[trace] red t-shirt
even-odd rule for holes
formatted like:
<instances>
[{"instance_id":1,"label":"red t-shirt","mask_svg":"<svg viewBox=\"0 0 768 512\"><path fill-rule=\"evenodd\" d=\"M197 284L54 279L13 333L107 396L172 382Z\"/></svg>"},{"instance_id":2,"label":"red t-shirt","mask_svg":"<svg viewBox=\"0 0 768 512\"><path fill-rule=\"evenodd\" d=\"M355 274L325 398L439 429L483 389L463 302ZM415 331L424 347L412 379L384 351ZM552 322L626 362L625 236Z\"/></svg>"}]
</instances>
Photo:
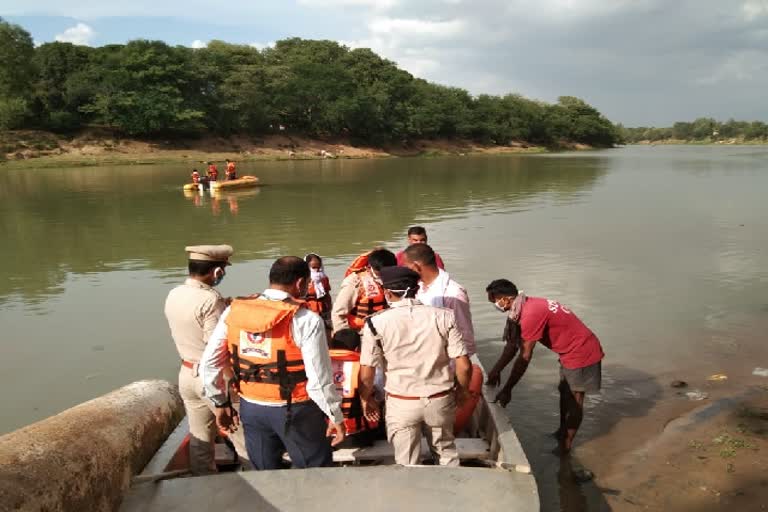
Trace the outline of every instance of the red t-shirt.
<instances>
[{"instance_id":1,"label":"red t-shirt","mask_svg":"<svg viewBox=\"0 0 768 512\"><path fill-rule=\"evenodd\" d=\"M556 301L537 297L529 297L523 305L520 317L521 336L524 341L539 341L545 346L559 355L561 365L568 369L576 369L586 367L601 361L604 355L600 342L593 332L583 324L579 318L567 308Z\"/></svg>"},{"instance_id":2,"label":"red t-shirt","mask_svg":"<svg viewBox=\"0 0 768 512\"><path fill-rule=\"evenodd\" d=\"M405 257L404 250L396 253L397 265L400 266L405 266ZM445 267L443 261L439 255L439 254L435 252L435 258L437 266L441 269L445 270Z\"/></svg>"}]
</instances>

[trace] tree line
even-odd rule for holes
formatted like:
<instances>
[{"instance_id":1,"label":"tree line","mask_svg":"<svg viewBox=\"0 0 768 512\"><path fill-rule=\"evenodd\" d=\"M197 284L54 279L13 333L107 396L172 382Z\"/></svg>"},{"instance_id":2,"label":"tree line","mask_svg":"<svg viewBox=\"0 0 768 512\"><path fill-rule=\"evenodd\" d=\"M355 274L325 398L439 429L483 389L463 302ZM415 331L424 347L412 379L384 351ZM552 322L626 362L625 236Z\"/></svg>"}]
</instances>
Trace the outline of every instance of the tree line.
<instances>
[{"instance_id":1,"label":"tree line","mask_svg":"<svg viewBox=\"0 0 768 512\"><path fill-rule=\"evenodd\" d=\"M617 125L617 131L621 140L628 143L633 143L649 141L676 140L691 142L712 142L736 139L743 141L768 142L768 124L760 121L737 121L733 119L723 122L718 121L712 118L699 118L691 122L676 122L670 127L638 127L628 128L621 125Z\"/></svg>"},{"instance_id":2,"label":"tree line","mask_svg":"<svg viewBox=\"0 0 768 512\"><path fill-rule=\"evenodd\" d=\"M415 77L368 49L351 49L332 41L285 39L266 49L215 41L200 49L168 45L160 41L136 40L123 45L108 45L96 48L56 42L34 46L28 31L0 19L0 129L41 129L67 133L90 126L105 126L132 136L209 133L221 135L285 132L315 137L345 136L355 141L384 144L423 138L464 138L501 145L517 140L552 146L564 141L609 147L619 140L616 127L593 107L577 97L563 96L554 104L528 99L517 94L474 96L462 89L435 84Z\"/></svg>"}]
</instances>

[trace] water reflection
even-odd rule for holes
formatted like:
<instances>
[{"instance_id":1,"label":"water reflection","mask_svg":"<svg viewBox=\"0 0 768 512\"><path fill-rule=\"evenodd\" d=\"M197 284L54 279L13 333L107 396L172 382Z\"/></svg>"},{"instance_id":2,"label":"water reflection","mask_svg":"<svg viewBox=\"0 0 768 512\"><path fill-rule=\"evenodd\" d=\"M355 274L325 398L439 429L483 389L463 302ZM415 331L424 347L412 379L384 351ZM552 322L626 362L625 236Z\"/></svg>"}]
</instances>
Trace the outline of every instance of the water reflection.
<instances>
[{"instance_id":1,"label":"water reflection","mask_svg":"<svg viewBox=\"0 0 768 512\"><path fill-rule=\"evenodd\" d=\"M606 172L604 161L596 158L577 163L533 158L458 159L292 162L243 165L243 171L259 175L269 187L211 196L180 192L188 171L178 166L157 166L9 171L0 176L0 234L6 246L14 249L0 256L0 304L10 297L30 303L46 300L60 292L67 273L105 272L137 265L158 270L179 266L179 247L202 240L225 241L236 247L238 260L269 257L281 253L302 254L312 249L330 257L355 253L360 248L387 241L414 221L431 222L485 212L523 211L539 203L577 201Z\"/></svg>"}]
</instances>

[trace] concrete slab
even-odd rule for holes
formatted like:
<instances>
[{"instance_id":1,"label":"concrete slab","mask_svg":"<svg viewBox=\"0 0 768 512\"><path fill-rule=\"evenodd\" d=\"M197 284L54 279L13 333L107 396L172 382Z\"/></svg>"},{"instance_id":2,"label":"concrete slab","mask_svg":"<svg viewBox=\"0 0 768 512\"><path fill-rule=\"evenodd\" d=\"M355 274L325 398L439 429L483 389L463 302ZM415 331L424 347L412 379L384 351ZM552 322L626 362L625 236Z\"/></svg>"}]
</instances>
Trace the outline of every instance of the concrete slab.
<instances>
[{"instance_id":1,"label":"concrete slab","mask_svg":"<svg viewBox=\"0 0 768 512\"><path fill-rule=\"evenodd\" d=\"M332 510L349 506L372 512L386 512L410 510L421 512L464 512L474 510L487 512L538 511L539 503L534 477L512 471L468 467L452 468L428 466L407 467L399 466L373 466L369 467L344 467L273 471L252 471L172 480L134 486L129 492L120 508L120 512L186 512L215 510L219 512L251 512L257 510L263 512L306 512L310 510Z\"/></svg>"}]
</instances>

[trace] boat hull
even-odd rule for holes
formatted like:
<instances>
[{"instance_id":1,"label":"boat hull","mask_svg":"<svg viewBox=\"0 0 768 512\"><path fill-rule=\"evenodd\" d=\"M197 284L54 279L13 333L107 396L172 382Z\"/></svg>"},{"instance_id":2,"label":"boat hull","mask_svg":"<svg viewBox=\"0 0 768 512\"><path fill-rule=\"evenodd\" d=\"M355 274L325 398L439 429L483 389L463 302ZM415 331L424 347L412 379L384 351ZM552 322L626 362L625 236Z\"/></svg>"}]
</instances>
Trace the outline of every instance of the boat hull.
<instances>
[{"instance_id":1,"label":"boat hull","mask_svg":"<svg viewBox=\"0 0 768 512\"><path fill-rule=\"evenodd\" d=\"M210 182L210 191L238 190L256 187L260 185L260 181L258 177L246 175L234 180ZM194 191L199 190L200 184L188 183L183 186L183 190L188 191Z\"/></svg>"}]
</instances>

